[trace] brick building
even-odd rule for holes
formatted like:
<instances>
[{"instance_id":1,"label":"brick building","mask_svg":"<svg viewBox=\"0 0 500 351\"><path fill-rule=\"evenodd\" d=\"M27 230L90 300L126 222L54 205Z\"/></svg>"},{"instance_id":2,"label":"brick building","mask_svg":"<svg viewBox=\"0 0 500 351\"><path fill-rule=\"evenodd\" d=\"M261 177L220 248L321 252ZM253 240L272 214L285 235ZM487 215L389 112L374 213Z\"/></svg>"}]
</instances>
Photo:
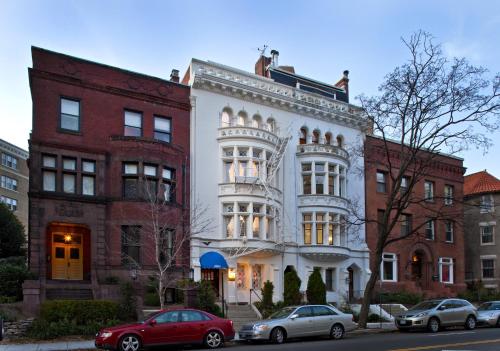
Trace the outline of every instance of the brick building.
<instances>
[{"instance_id":1,"label":"brick building","mask_svg":"<svg viewBox=\"0 0 500 351\"><path fill-rule=\"evenodd\" d=\"M412 196L413 201L401 217L389 238L404 235L417 228L416 233L388 245L384 250L380 273L381 279L377 285L377 289L386 292L404 291L423 294L428 297L447 296L454 295L465 288L464 279L464 247L463 224L463 206L462 202L464 176L463 159L442 155L435 155L424 176L414 186ZM378 229L377 219L383 215L385 207L388 189L392 186L388 163L383 140L372 136L367 136L365 146L366 214L368 221L366 237L371 253L371 267L373 268ZM400 143L388 142L390 150L392 169L397 169L399 164ZM411 179L409 173L402 183L402 192Z\"/></svg>"},{"instance_id":2,"label":"brick building","mask_svg":"<svg viewBox=\"0 0 500 351\"><path fill-rule=\"evenodd\" d=\"M137 279L138 284L146 278L148 270L154 268L154 244L148 237L145 229L149 224L147 212L149 204L144 195L148 189L165 200L165 211L169 211L172 222L167 225L177 229L175 222L189 213L189 87L178 83L178 72L173 69L170 81L144 75L33 47L32 52L33 68L28 69L33 106L33 126L30 138L29 153L30 182L29 187L30 210L29 227L29 267L40 279L24 283L25 304L37 306L41 300L55 298L111 298L112 288L104 284L113 276L124 280ZM177 259L175 268L179 275L185 274L189 264L189 244ZM176 236L175 229L168 229L166 236Z\"/></svg>"},{"instance_id":3,"label":"brick building","mask_svg":"<svg viewBox=\"0 0 500 351\"><path fill-rule=\"evenodd\" d=\"M466 282L481 281L485 288L495 290L499 289L500 275L497 265L500 249L498 235L496 228L497 222L500 222L500 215L498 210L496 210L496 204L500 203L500 180L484 170L483 171L471 174L465 177L464 189L465 215L464 231L466 243L465 248L466 278Z\"/></svg>"},{"instance_id":4,"label":"brick building","mask_svg":"<svg viewBox=\"0 0 500 351\"><path fill-rule=\"evenodd\" d=\"M1 159L0 168L0 201L8 206L15 214L24 226L27 233L28 221L28 185L29 173L27 164L28 152L4 140L0 139L0 154Z\"/></svg>"}]
</instances>

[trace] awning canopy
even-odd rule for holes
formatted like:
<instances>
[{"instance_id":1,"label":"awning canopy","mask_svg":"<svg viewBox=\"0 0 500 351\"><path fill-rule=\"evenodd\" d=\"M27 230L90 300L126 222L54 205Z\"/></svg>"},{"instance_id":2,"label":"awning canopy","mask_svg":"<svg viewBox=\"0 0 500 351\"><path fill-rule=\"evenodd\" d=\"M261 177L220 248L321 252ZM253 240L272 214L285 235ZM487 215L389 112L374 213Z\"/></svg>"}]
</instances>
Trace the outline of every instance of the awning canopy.
<instances>
[{"instance_id":1,"label":"awning canopy","mask_svg":"<svg viewBox=\"0 0 500 351\"><path fill-rule=\"evenodd\" d=\"M202 269L227 269L228 265L225 259L221 254L217 252L212 251L204 254L200 257L200 264Z\"/></svg>"}]
</instances>

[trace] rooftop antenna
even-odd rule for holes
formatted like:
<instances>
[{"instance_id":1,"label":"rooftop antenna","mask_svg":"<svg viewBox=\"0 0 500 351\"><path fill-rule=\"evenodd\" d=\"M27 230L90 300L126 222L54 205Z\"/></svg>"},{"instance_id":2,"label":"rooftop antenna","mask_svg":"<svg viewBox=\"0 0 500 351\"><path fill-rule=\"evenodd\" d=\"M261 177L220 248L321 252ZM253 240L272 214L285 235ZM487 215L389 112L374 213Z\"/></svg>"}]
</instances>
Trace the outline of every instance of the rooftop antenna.
<instances>
[{"instance_id":1,"label":"rooftop antenna","mask_svg":"<svg viewBox=\"0 0 500 351\"><path fill-rule=\"evenodd\" d=\"M257 49L260 53L261 56L265 56L267 50L269 46L265 44L261 47L258 47Z\"/></svg>"}]
</instances>

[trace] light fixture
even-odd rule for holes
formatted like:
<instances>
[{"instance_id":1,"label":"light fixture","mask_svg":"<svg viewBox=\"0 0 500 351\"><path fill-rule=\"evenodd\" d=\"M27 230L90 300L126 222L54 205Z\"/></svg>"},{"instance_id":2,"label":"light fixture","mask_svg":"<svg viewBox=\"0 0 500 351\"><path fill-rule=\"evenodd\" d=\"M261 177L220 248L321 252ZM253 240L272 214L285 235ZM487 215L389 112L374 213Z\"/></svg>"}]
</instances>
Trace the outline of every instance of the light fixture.
<instances>
[{"instance_id":1,"label":"light fixture","mask_svg":"<svg viewBox=\"0 0 500 351\"><path fill-rule=\"evenodd\" d=\"M72 238L71 234L66 234L64 237L65 242L71 242Z\"/></svg>"},{"instance_id":2,"label":"light fixture","mask_svg":"<svg viewBox=\"0 0 500 351\"><path fill-rule=\"evenodd\" d=\"M419 260L418 256L417 255L413 255L412 260L414 262L418 262Z\"/></svg>"},{"instance_id":3,"label":"light fixture","mask_svg":"<svg viewBox=\"0 0 500 351\"><path fill-rule=\"evenodd\" d=\"M228 273L228 281L235 281L236 277L236 272L234 268L229 268Z\"/></svg>"}]
</instances>

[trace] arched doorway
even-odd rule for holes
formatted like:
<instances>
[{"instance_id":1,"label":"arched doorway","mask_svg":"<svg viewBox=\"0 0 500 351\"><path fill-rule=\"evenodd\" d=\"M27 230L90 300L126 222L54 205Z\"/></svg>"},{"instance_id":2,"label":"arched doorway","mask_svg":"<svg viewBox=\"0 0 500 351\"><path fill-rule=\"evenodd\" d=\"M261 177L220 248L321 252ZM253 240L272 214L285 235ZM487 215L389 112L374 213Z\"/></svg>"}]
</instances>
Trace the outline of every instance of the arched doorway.
<instances>
[{"instance_id":1,"label":"arched doorway","mask_svg":"<svg viewBox=\"0 0 500 351\"><path fill-rule=\"evenodd\" d=\"M418 249L412 254L411 261L411 279L416 282L417 285L422 288L426 288L428 283L428 258L423 250Z\"/></svg>"}]
</instances>

